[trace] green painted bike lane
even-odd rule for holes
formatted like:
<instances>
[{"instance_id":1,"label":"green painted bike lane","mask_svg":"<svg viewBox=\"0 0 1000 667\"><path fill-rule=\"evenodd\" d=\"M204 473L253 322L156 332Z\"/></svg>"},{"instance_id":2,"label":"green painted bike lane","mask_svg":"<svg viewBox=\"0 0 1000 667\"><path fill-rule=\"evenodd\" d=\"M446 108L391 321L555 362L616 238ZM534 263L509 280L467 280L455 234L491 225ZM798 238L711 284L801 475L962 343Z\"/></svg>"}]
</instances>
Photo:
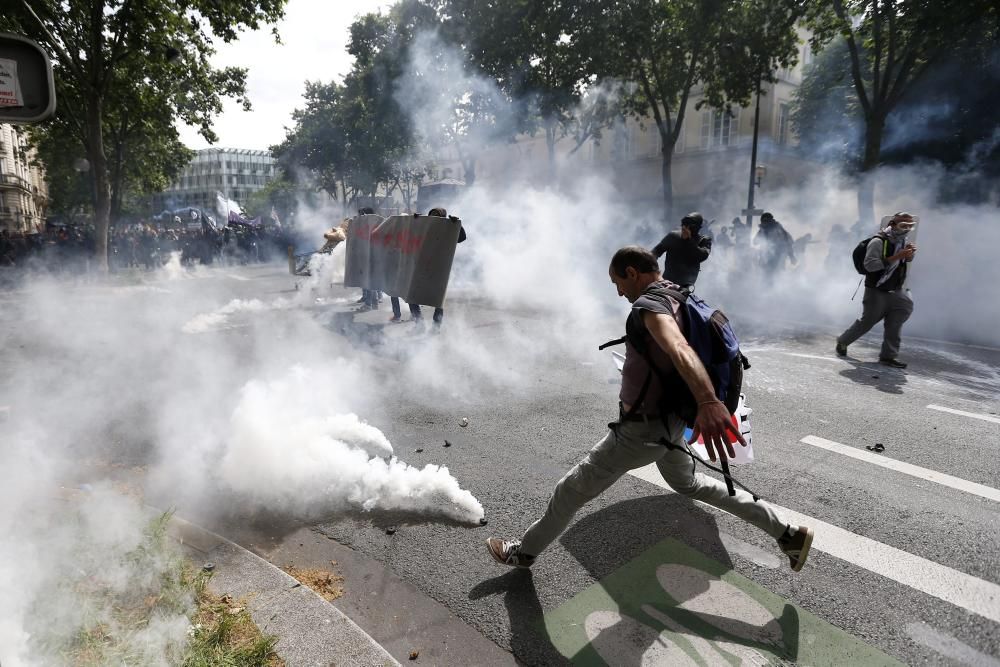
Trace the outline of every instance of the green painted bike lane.
<instances>
[{"instance_id":1,"label":"green painted bike lane","mask_svg":"<svg viewBox=\"0 0 1000 667\"><path fill-rule=\"evenodd\" d=\"M670 537L544 616L545 631L554 647L574 664L587 666L620 665L764 665L793 663L803 665L902 665L897 660L767 590L716 561Z\"/></svg>"}]
</instances>

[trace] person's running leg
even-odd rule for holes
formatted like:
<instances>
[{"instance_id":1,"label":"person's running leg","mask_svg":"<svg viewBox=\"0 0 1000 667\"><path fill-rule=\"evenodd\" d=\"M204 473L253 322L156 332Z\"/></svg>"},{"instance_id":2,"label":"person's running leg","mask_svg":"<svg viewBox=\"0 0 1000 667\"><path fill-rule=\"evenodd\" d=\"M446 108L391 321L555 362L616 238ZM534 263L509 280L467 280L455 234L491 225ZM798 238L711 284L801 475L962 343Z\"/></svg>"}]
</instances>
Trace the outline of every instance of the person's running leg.
<instances>
[{"instance_id":1,"label":"person's running leg","mask_svg":"<svg viewBox=\"0 0 1000 667\"><path fill-rule=\"evenodd\" d=\"M735 495L730 496L725 483L696 471L696 462L685 452L684 421L672 416L669 420L668 439L675 447L668 450L666 454L656 462L657 467L667 484L677 492L693 500L698 500L723 510L759 528L778 541L779 547L789 557L791 569L798 571L805 562L812 540L812 530L804 526L793 526L781 520L771 506L762 500L755 501L752 495L737 487Z\"/></svg>"},{"instance_id":2,"label":"person's running leg","mask_svg":"<svg viewBox=\"0 0 1000 667\"><path fill-rule=\"evenodd\" d=\"M892 294L888 294L889 302L884 320L884 337L879 360L895 360L899 352L901 341L901 332L903 324L908 320L913 311L913 303L906 290L900 290Z\"/></svg>"},{"instance_id":3,"label":"person's running leg","mask_svg":"<svg viewBox=\"0 0 1000 667\"><path fill-rule=\"evenodd\" d=\"M651 463L664 455L666 448L656 443L666 432L657 418L646 422L623 422L610 432L573 468L557 484L544 514L524 534L520 541L492 538L487 542L490 553L499 563L528 568L538 555L565 531L576 512L588 502L599 495L628 471Z\"/></svg>"},{"instance_id":4,"label":"person's running leg","mask_svg":"<svg viewBox=\"0 0 1000 667\"><path fill-rule=\"evenodd\" d=\"M863 299L863 311L861 317L854 322L837 340L837 346L844 350L878 323L885 316L887 304L886 293L876 289L866 287Z\"/></svg>"}]
</instances>

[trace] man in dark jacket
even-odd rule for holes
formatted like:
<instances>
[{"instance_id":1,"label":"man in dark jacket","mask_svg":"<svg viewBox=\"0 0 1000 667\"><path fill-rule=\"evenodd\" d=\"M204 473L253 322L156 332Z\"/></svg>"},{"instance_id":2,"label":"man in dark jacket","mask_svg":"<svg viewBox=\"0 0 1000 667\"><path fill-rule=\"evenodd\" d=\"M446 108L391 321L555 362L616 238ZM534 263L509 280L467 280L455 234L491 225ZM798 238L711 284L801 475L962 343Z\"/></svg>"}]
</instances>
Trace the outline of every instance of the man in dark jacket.
<instances>
[{"instance_id":1,"label":"man in dark jacket","mask_svg":"<svg viewBox=\"0 0 1000 667\"><path fill-rule=\"evenodd\" d=\"M754 246L759 248L761 265L767 274L772 274L784 268L786 256L793 263L797 262L794 251L794 241L792 237L770 212L765 212L761 218L759 231L754 239Z\"/></svg>"},{"instance_id":2,"label":"man in dark jacket","mask_svg":"<svg viewBox=\"0 0 1000 667\"><path fill-rule=\"evenodd\" d=\"M669 232L651 251L657 259L666 252L663 278L678 285L687 292L692 292L700 270L700 264L709 257L712 246L712 238L699 234L704 222L703 216L697 212L692 212L682 218L680 229Z\"/></svg>"}]
</instances>

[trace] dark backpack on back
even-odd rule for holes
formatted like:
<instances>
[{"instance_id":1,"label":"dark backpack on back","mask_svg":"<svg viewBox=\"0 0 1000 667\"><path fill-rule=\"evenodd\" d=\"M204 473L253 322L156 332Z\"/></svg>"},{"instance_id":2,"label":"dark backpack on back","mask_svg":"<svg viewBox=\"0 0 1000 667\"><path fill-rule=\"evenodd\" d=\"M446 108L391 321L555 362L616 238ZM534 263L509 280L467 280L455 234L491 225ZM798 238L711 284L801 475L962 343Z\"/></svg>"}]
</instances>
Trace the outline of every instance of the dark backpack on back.
<instances>
[{"instance_id":1,"label":"dark backpack on back","mask_svg":"<svg viewBox=\"0 0 1000 667\"><path fill-rule=\"evenodd\" d=\"M684 315L682 333L705 367L717 395L732 415L736 412L742 387L743 371L751 366L740 350L738 340L727 318L722 311L714 308L699 297L672 288L656 286L645 290L644 295L670 306L669 296L678 301ZM656 368L647 350L648 333L641 317L641 311L632 310L626 322L626 336L601 345L599 349L628 341L646 360L652 372L656 372L663 388L664 405L660 406L661 414L675 414L689 425L693 425L698 409L697 403L677 369L664 373ZM643 402L652 374L645 381L634 410Z\"/></svg>"},{"instance_id":2,"label":"dark backpack on back","mask_svg":"<svg viewBox=\"0 0 1000 667\"><path fill-rule=\"evenodd\" d=\"M867 276L869 273L864 267L864 262L867 251L867 247L871 240L878 238L886 240L885 236L880 233L869 237L859 242L852 252L852 258L856 271L861 275Z\"/></svg>"}]
</instances>

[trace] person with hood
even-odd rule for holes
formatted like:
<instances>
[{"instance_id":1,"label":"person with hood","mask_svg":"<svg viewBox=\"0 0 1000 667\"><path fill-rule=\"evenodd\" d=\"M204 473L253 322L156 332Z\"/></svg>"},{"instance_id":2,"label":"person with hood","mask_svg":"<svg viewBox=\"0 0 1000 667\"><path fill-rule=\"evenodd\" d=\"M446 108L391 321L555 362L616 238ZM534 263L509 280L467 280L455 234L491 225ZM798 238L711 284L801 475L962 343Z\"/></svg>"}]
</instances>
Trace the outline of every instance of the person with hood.
<instances>
[{"instance_id":1,"label":"person with hood","mask_svg":"<svg viewBox=\"0 0 1000 667\"><path fill-rule=\"evenodd\" d=\"M757 234L754 239L753 245L761 249L761 264L767 274L772 274L784 267L786 257L794 263L797 261L794 252L794 241L792 237L770 212L765 212L761 217L760 226Z\"/></svg>"},{"instance_id":2,"label":"person with hood","mask_svg":"<svg viewBox=\"0 0 1000 667\"><path fill-rule=\"evenodd\" d=\"M678 285L686 292L693 292L695 283L700 271L700 264L709 258L712 247L712 237L700 235L700 231L704 223L704 217L699 212L692 212L682 218L680 229L669 232L651 251L658 260L661 255L666 254L663 278Z\"/></svg>"},{"instance_id":3,"label":"person with hood","mask_svg":"<svg viewBox=\"0 0 1000 667\"><path fill-rule=\"evenodd\" d=\"M848 346L870 330L880 321L884 321L884 334L879 360L884 365L899 369L906 368L907 364L897 359L901 341L901 328L913 312L913 304L909 291L905 286L907 270L917 250L915 245L907 242L907 236L917 223L919 219L907 212L898 212L882 219L883 230L868 242L863 265L866 272L862 315L837 340L835 349L838 356L846 357Z\"/></svg>"}]
</instances>

